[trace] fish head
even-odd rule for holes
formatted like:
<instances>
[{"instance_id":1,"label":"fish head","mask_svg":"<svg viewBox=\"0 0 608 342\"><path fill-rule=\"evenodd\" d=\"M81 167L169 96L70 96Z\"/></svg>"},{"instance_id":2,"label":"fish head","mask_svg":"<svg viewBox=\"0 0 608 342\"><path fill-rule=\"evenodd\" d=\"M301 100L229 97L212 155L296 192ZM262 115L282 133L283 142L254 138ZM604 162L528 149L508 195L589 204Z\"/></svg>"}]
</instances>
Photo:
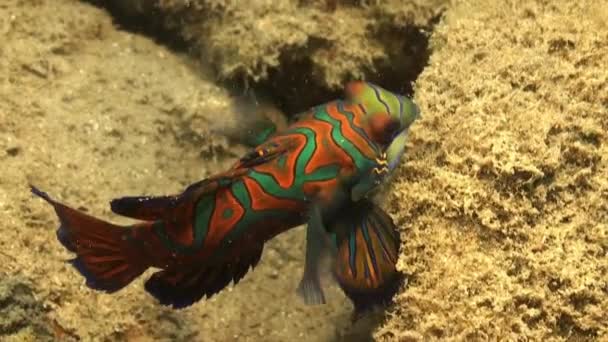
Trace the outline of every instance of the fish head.
<instances>
[{"instance_id":1,"label":"fish head","mask_svg":"<svg viewBox=\"0 0 608 342\"><path fill-rule=\"evenodd\" d=\"M345 93L348 99L361 106L367 117L373 121L383 120L389 133L393 134L393 138L401 132L408 129L411 125L420 115L420 109L411 99L405 96L394 93L372 83L363 81L352 81L346 85ZM385 118L379 119L383 114Z\"/></svg>"},{"instance_id":2,"label":"fish head","mask_svg":"<svg viewBox=\"0 0 608 342\"><path fill-rule=\"evenodd\" d=\"M367 130L371 138L376 142L381 145L386 153L388 162L388 167L391 172L399 165L405 150L409 128L420 116L420 108L408 97L391 92L381 87L371 83L363 81L354 81L347 84L345 91L348 100L360 106L367 120Z\"/></svg>"}]
</instances>

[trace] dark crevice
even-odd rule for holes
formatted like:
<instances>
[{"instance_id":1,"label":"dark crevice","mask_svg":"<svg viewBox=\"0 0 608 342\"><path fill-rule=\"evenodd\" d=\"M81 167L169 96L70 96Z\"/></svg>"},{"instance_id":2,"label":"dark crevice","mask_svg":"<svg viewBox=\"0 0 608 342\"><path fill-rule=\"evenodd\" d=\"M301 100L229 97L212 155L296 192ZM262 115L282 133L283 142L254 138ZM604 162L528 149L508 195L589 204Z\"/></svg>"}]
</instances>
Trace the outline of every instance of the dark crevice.
<instances>
[{"instance_id":1,"label":"dark crevice","mask_svg":"<svg viewBox=\"0 0 608 342\"><path fill-rule=\"evenodd\" d=\"M316 78L312 77L313 67L309 59L304 60L288 61L282 59L281 68L271 71L268 79L254 85L254 88L262 92L273 99L278 108L288 115L293 115L308 109L316 105L327 102L342 96L342 90L330 90L318 83Z\"/></svg>"},{"instance_id":2,"label":"dark crevice","mask_svg":"<svg viewBox=\"0 0 608 342\"><path fill-rule=\"evenodd\" d=\"M402 29L388 29L382 35L391 41L402 42L402 44L397 51L390 54L388 59L377 66L377 71L369 74L367 80L378 84L390 90L403 95L412 96L414 92L413 85L428 63L430 55L428 29L427 27L408 26Z\"/></svg>"},{"instance_id":3,"label":"dark crevice","mask_svg":"<svg viewBox=\"0 0 608 342\"><path fill-rule=\"evenodd\" d=\"M177 29L169 29L165 23L165 16L156 5L156 1L144 0L82 0L82 1L104 9L108 11L112 17L116 26L122 30L145 36L152 39L156 42L176 52L186 52L189 48L189 44L182 37Z\"/></svg>"},{"instance_id":4,"label":"dark crevice","mask_svg":"<svg viewBox=\"0 0 608 342\"><path fill-rule=\"evenodd\" d=\"M429 36L427 32L431 32L441 16L436 16L426 27L408 26L404 28L396 28L392 27L384 28L378 34L387 45L398 41L396 49L390 51L387 59L377 63L374 70L366 70L365 79L381 86L391 91L408 96L413 96L413 84L426 66L430 57ZM319 77L313 77L313 66L308 58L297 60L282 58L280 63L281 67L271 71L268 79L252 86L257 90L261 91L270 96L281 110L289 115L303 111L316 105L342 97L342 89L330 89L320 82ZM291 52L288 56L298 56L298 54ZM309 54L301 54L305 57Z\"/></svg>"},{"instance_id":5,"label":"dark crevice","mask_svg":"<svg viewBox=\"0 0 608 342\"><path fill-rule=\"evenodd\" d=\"M342 89L330 89L321 82L319 77L315 77L312 63L308 57L311 50L321 48L329 42L311 40L304 51L290 51L281 57L280 67L271 70L267 79L256 83L247 82L242 79L229 79L222 82L224 87L236 95L241 95L247 91L246 83L256 93L272 100L277 107L289 116L308 109L316 105L342 97ZM429 34L443 14L439 14L423 27L412 25L400 28L389 24L380 25L374 33L388 48L388 58L377 62L373 70L365 70L365 79L397 93L413 96L413 84L426 66L430 55L429 46ZM183 37L177 28L168 28L166 15L158 9L156 1L140 0L83 0L83 1L106 9L112 16L116 25L124 30L149 37L176 52L188 52L192 46Z\"/></svg>"},{"instance_id":6,"label":"dark crevice","mask_svg":"<svg viewBox=\"0 0 608 342\"><path fill-rule=\"evenodd\" d=\"M342 89L334 90L328 89L318 84L316 79L313 75L313 65L309 58L310 51L324 46L328 42L311 38L306 47L295 50L283 52L279 59L280 68L273 68L269 70L268 77L264 80L254 83L243 77L224 80L220 83L234 95L241 95L250 91L266 99L270 99L277 108L287 115L293 115L319 104L324 103L342 96Z\"/></svg>"}]
</instances>

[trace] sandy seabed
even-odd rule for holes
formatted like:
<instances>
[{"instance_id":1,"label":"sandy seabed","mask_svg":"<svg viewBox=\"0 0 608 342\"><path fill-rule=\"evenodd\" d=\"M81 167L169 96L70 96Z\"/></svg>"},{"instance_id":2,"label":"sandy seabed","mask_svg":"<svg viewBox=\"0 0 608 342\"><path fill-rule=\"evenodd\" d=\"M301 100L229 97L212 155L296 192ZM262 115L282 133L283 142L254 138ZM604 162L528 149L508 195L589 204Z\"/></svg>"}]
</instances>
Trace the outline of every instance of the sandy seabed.
<instances>
[{"instance_id":1,"label":"sandy seabed","mask_svg":"<svg viewBox=\"0 0 608 342\"><path fill-rule=\"evenodd\" d=\"M424 114L412 130L407 156L383 204L401 228L403 242L399 267L411 277L379 325L349 322L351 305L335 287L329 291L329 305L306 308L294 293L303 265L303 230L297 228L268 243L261 264L235 287L185 310L175 311L158 306L143 290L142 279L115 295L100 294L84 287L82 278L64 262L72 256L55 241L56 218L46 205L29 194L27 184L35 184L61 199L114 222L128 222L110 214L108 201L121 195L175 193L190 183L226 168L245 150L210 130L218 121L238 116L228 94L191 55L177 53L148 38L121 30L105 10L74 0L4 0L0 8L0 340L215 341L321 341L378 339L390 341L455 340L547 340L600 341L608 339L608 147L608 8L603 1L503 1L479 0L445 2L443 15L431 34L429 63L416 81L414 95Z\"/></svg>"}]
</instances>

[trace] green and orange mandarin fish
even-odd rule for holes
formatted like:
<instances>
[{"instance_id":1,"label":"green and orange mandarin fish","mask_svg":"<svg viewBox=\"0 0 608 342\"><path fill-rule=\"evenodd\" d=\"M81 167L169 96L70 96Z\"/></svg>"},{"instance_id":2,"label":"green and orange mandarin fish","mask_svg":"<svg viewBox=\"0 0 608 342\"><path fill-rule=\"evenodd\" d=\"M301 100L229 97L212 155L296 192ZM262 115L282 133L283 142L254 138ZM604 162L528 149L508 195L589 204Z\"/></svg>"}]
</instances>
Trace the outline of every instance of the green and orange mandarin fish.
<instances>
[{"instance_id":1,"label":"green and orange mandarin fish","mask_svg":"<svg viewBox=\"0 0 608 342\"><path fill-rule=\"evenodd\" d=\"M369 199L369 194L396 166L403 153L407 131L419 114L417 106L410 100L369 83L358 81L347 84L346 98L315 107L297 116L296 121L282 131L270 132L263 142L241 158L229 170L193 184L180 194L171 196L118 198L111 202L112 212L143 221L126 227L106 222L66 206L32 186L32 191L53 206L60 222L56 238L77 256L69 262L85 277L89 288L110 292L121 290L150 267L160 269L145 282L145 289L163 304L181 308L219 292L231 282L237 283L260 259L265 242L288 229L307 223L306 261L298 292L308 304L325 303L325 298L320 283L320 265L323 255L333 256L333 273L338 283L359 311L391 298L402 279L396 267L399 244L399 236L391 218Z\"/></svg>"}]
</instances>

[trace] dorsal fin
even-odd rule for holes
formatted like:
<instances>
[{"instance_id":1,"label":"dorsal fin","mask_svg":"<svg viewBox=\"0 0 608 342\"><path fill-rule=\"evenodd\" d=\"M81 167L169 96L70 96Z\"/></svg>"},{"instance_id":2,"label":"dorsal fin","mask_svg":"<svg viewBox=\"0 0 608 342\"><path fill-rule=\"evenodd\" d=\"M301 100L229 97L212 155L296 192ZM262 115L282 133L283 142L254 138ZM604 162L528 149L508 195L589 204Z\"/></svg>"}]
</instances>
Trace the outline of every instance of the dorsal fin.
<instances>
[{"instance_id":1,"label":"dorsal fin","mask_svg":"<svg viewBox=\"0 0 608 342\"><path fill-rule=\"evenodd\" d=\"M169 216L179 216L179 214L189 210L194 204L197 198L204 194L213 192L222 187L229 186L233 180L238 179L245 170L239 169L234 169L189 185L180 195L158 196L130 196L118 198L111 201L110 205L113 212L123 216L142 220L151 221L163 219Z\"/></svg>"}]
</instances>

